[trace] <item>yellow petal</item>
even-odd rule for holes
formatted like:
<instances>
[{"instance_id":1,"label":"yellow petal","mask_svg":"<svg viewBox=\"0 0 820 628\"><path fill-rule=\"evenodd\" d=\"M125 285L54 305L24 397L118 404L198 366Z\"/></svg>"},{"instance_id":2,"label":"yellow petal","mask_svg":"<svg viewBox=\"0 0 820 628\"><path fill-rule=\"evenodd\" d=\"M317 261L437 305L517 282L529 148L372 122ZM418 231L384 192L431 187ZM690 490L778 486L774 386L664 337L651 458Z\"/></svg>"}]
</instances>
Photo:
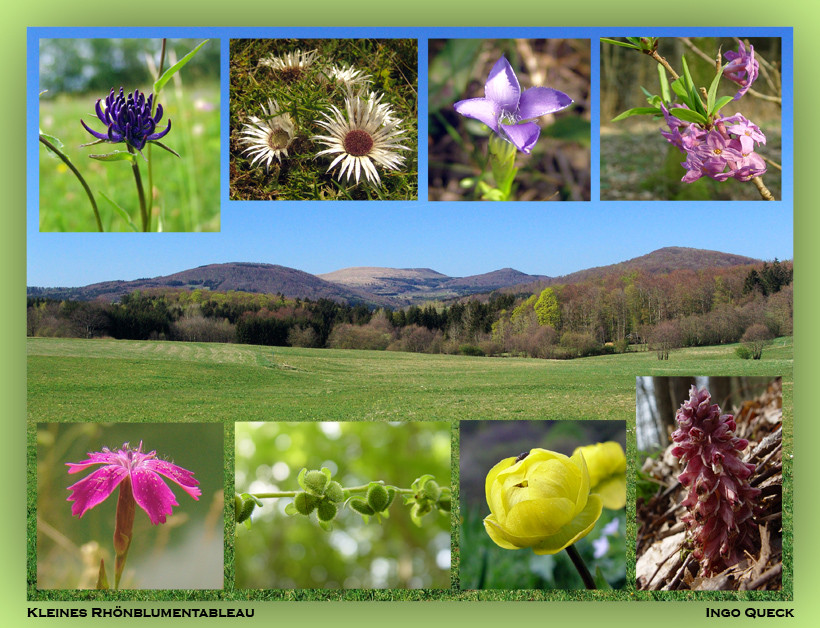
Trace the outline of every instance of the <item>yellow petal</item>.
<instances>
[{"instance_id":1,"label":"yellow petal","mask_svg":"<svg viewBox=\"0 0 820 628\"><path fill-rule=\"evenodd\" d=\"M620 475L612 477L601 482L593 489L595 494L599 495L603 502L605 508L618 510L625 507L626 501L626 478L624 473Z\"/></svg>"},{"instance_id":2,"label":"yellow petal","mask_svg":"<svg viewBox=\"0 0 820 628\"><path fill-rule=\"evenodd\" d=\"M511 457L503 460L496 464L488 473L485 483L485 493L488 505L491 512L496 514L504 512L502 492L495 486L495 480L500 473L514 464L515 458Z\"/></svg>"},{"instance_id":3,"label":"yellow petal","mask_svg":"<svg viewBox=\"0 0 820 628\"><path fill-rule=\"evenodd\" d=\"M531 500L519 503L508 512L504 526L505 530L511 535L524 538L530 537L535 538L548 536L553 534L572 520L575 514L575 503L568 498L552 498Z\"/></svg>"},{"instance_id":4,"label":"yellow petal","mask_svg":"<svg viewBox=\"0 0 820 628\"><path fill-rule=\"evenodd\" d=\"M590 490L590 480L585 458L581 452L576 451L569 460L576 466L580 475L580 480L577 486L577 493L575 497L575 502L576 506L574 515L578 515L586 506L588 497Z\"/></svg>"},{"instance_id":5,"label":"yellow petal","mask_svg":"<svg viewBox=\"0 0 820 628\"><path fill-rule=\"evenodd\" d=\"M601 494L604 499L604 506L608 508L617 509L624 507L626 500L626 457L620 444L612 441L577 448L574 453L582 453L586 461L590 478L590 492Z\"/></svg>"},{"instance_id":6,"label":"yellow petal","mask_svg":"<svg viewBox=\"0 0 820 628\"><path fill-rule=\"evenodd\" d=\"M590 495L585 508L569 523L554 534L544 539L536 545L531 546L535 554L555 554L587 535L593 528L601 514L603 505L599 495Z\"/></svg>"},{"instance_id":7,"label":"yellow petal","mask_svg":"<svg viewBox=\"0 0 820 628\"><path fill-rule=\"evenodd\" d=\"M527 546L523 545L514 545L509 539L508 535L495 519L493 515L490 515L484 519L485 530L493 541L499 546L505 549L520 549Z\"/></svg>"}]
</instances>

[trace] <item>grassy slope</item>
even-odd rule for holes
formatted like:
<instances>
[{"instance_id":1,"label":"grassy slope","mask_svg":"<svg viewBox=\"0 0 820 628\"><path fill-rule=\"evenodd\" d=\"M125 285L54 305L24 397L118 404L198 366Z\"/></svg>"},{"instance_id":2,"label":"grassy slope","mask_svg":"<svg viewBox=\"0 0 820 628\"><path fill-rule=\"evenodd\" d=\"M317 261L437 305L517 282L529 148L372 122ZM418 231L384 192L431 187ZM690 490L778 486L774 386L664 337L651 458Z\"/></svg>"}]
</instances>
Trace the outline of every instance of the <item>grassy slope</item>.
<instances>
[{"instance_id":1,"label":"grassy slope","mask_svg":"<svg viewBox=\"0 0 820 628\"><path fill-rule=\"evenodd\" d=\"M580 419L588 418L627 419L634 416L636 375L782 375L784 379L784 406L791 415L793 346L791 337L778 339L759 362L736 359L733 345L673 351L670 361L660 362L649 352L562 361L485 358L384 352L306 349L220 344L34 338L28 340L28 414L32 421L94 420L119 421L167 420L184 421L286 420L509 419L521 418Z\"/></svg>"}]
</instances>

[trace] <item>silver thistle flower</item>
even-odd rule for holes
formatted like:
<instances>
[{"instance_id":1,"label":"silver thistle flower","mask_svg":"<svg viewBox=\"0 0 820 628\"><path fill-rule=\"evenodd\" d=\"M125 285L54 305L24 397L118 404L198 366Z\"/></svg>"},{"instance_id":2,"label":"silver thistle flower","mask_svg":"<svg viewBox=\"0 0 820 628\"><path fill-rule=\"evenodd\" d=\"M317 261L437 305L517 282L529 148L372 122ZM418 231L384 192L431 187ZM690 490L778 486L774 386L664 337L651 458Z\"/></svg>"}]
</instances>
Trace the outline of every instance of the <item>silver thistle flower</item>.
<instances>
[{"instance_id":1,"label":"silver thistle flower","mask_svg":"<svg viewBox=\"0 0 820 628\"><path fill-rule=\"evenodd\" d=\"M380 104L381 98L366 99L357 95L345 97L345 113L331 105L331 116L323 112L324 120L316 120L316 123L326 129L328 135L319 135L311 138L326 146L325 150L320 151L317 155L336 155L327 170L329 172L339 165L336 177L341 181L345 176L348 182L355 177L357 185L363 172L366 179L373 184L380 184L381 180L375 164L389 170L397 170L404 162L404 157L397 152L411 149L401 144L400 136L406 132L397 127L402 121L389 115L391 111Z\"/></svg>"},{"instance_id":2,"label":"silver thistle flower","mask_svg":"<svg viewBox=\"0 0 820 628\"><path fill-rule=\"evenodd\" d=\"M268 108L262 105L263 119L253 116L249 116L250 124L245 124L240 136L240 142L247 147L242 151L250 157L253 166L257 161L269 168L275 157L281 164L282 156L288 157L288 148L295 134L295 125L289 113L282 113L276 100L268 99Z\"/></svg>"}]
</instances>

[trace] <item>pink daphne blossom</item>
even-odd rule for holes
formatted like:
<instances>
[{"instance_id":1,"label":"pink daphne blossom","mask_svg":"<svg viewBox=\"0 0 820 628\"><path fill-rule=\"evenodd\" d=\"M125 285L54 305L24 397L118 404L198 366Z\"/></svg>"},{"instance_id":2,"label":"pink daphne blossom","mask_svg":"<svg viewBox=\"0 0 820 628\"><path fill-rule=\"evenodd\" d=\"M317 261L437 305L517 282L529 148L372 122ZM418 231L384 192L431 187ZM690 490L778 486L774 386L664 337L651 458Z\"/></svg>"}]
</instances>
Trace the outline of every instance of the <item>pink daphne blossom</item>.
<instances>
[{"instance_id":1,"label":"pink daphne blossom","mask_svg":"<svg viewBox=\"0 0 820 628\"><path fill-rule=\"evenodd\" d=\"M744 43L740 40L738 52L730 51L724 53L725 57L728 62L724 69L723 73L726 78L738 84L741 88L734 97L734 100L738 100L746 93L757 78L759 73L759 64L754 57L754 49L752 45L749 46L749 52L746 51Z\"/></svg>"},{"instance_id":2,"label":"pink daphne blossom","mask_svg":"<svg viewBox=\"0 0 820 628\"><path fill-rule=\"evenodd\" d=\"M682 106L673 106L668 109L662 104L661 109L669 131L660 130L662 136L687 156L681 165L687 170L681 181L687 183L691 183L705 176L718 181L734 178L740 181L747 181L766 173L767 167L764 159L754 152L755 144L766 144L766 139L759 127L738 113L733 116L717 118L711 130L707 130L694 123L686 123L674 116L673 112L678 108L687 109Z\"/></svg>"},{"instance_id":3,"label":"pink daphne blossom","mask_svg":"<svg viewBox=\"0 0 820 628\"><path fill-rule=\"evenodd\" d=\"M67 463L69 474L81 472L94 465L104 465L83 479L67 488L71 493L67 500L72 502L72 514L79 517L109 497L119 485L123 491L130 487L134 500L148 515L153 525L164 523L167 515L172 513L172 507L179 505L173 493L159 476L170 479L197 501L201 493L193 473L168 461L157 459L155 451L143 454L141 441L137 448L132 450L127 442L118 450L112 451L105 447L101 452L89 452L87 460L77 463Z\"/></svg>"},{"instance_id":4,"label":"pink daphne blossom","mask_svg":"<svg viewBox=\"0 0 820 628\"><path fill-rule=\"evenodd\" d=\"M555 89L544 87L533 87L522 91L517 76L507 59L502 55L492 68L485 84L485 97L462 100L455 103L453 108L461 115L481 121L502 138L510 142L519 150L527 154L531 152L540 134L540 127L531 120L546 114L556 112L569 106L573 101L569 96Z\"/></svg>"}]
</instances>

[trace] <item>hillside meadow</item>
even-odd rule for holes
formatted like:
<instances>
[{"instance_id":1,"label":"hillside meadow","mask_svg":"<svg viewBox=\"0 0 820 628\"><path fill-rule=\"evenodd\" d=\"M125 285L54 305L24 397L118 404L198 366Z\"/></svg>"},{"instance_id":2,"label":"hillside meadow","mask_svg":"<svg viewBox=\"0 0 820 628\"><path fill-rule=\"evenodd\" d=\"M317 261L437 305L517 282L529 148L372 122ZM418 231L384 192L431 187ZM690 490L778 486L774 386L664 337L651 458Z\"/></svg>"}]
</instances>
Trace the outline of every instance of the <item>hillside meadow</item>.
<instances>
[{"instance_id":1,"label":"hillside meadow","mask_svg":"<svg viewBox=\"0 0 820 628\"><path fill-rule=\"evenodd\" d=\"M784 413L791 418L793 386L793 338L777 338L759 361L738 359L735 344L674 350L667 361L658 361L654 352L636 352L563 361L519 358L494 358L373 351L291 348L230 344L94 339L28 338L28 416L30 421L200 421L340 420L573 419L635 419L635 376L645 375L783 376Z\"/></svg>"}]
</instances>

